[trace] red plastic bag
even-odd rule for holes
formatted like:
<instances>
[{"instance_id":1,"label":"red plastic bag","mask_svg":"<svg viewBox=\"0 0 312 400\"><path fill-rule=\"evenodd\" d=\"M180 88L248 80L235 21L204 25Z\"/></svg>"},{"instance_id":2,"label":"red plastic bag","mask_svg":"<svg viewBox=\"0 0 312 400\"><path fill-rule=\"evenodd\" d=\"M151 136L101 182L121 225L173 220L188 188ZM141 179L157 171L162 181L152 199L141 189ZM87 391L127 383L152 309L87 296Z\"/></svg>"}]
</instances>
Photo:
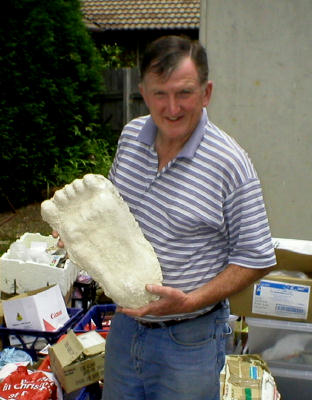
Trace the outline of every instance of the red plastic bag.
<instances>
[{"instance_id":1,"label":"red plastic bag","mask_svg":"<svg viewBox=\"0 0 312 400\"><path fill-rule=\"evenodd\" d=\"M28 370L26 366L19 366L16 371L13 372L0 383L0 398L9 400L13 399L32 400L57 400L57 387L54 381L49 379L43 372L37 371L33 372Z\"/></svg>"}]
</instances>

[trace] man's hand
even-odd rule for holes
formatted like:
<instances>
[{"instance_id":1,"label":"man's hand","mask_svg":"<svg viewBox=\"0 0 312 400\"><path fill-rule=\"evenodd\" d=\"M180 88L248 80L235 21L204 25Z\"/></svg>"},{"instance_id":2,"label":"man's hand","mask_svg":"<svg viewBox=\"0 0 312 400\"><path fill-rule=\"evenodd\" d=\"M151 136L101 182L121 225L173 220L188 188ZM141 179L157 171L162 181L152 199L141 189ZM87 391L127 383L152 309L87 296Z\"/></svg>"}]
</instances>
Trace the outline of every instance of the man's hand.
<instances>
[{"instance_id":1,"label":"man's hand","mask_svg":"<svg viewBox=\"0 0 312 400\"><path fill-rule=\"evenodd\" d=\"M182 291L171 287L167 287L158 285L146 285L146 289L151 293L158 295L160 299L152 302L138 309L124 308L119 307L117 311L125 314L132 317L141 317L145 315L156 315L160 316L180 313L184 313L193 311L192 309L191 300L190 296L186 294Z\"/></svg>"},{"instance_id":2,"label":"man's hand","mask_svg":"<svg viewBox=\"0 0 312 400\"><path fill-rule=\"evenodd\" d=\"M55 238L59 238L59 233L57 231L53 230L52 232L52 236ZM64 248L64 244L61 239L59 239L57 245L58 247L63 248Z\"/></svg>"},{"instance_id":3,"label":"man's hand","mask_svg":"<svg viewBox=\"0 0 312 400\"><path fill-rule=\"evenodd\" d=\"M245 268L231 263L227 268L214 278L199 288L187 294L178 289L163 286L153 285L147 285L146 288L149 292L159 295L160 299L138 309L120 308L116 310L132 317L141 317L148 314L161 316L166 315L192 312L216 303L242 290L246 287L272 270L274 267L259 269Z\"/></svg>"}]
</instances>

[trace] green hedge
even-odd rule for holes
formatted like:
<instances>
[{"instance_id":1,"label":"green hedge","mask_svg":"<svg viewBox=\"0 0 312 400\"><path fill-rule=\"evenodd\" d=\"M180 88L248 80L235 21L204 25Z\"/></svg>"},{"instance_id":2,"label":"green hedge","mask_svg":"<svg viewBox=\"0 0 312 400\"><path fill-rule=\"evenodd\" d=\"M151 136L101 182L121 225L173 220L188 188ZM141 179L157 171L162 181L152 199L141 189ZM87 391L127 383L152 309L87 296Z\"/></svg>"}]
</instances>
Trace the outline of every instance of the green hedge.
<instances>
[{"instance_id":1,"label":"green hedge","mask_svg":"<svg viewBox=\"0 0 312 400\"><path fill-rule=\"evenodd\" d=\"M8 0L2 10L0 29L0 168L0 207L5 207L7 197L15 207L37 200L41 200L43 191L49 186L58 186L79 175L89 172L107 172L113 151L106 144L110 132L108 128L102 126L98 102L98 95L103 88L101 69L102 61L82 21L79 0Z\"/></svg>"}]
</instances>

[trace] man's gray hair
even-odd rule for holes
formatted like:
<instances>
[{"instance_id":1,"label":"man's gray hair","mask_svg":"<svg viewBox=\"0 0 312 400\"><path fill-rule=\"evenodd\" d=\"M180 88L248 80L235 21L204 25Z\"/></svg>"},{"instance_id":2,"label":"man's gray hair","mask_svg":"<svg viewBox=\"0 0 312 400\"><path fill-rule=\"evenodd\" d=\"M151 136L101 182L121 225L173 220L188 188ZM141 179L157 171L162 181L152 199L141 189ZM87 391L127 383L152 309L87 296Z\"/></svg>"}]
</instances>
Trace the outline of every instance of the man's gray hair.
<instances>
[{"instance_id":1,"label":"man's gray hair","mask_svg":"<svg viewBox=\"0 0 312 400\"><path fill-rule=\"evenodd\" d=\"M192 59L197 69L200 83L203 84L207 82L209 70L207 54L205 48L201 45L199 41L190 39L187 37L170 35L172 36L164 36L157 39L148 46L143 56L140 67L141 80L142 82L147 72L152 72L167 79L178 66L182 59L189 57Z\"/></svg>"}]
</instances>

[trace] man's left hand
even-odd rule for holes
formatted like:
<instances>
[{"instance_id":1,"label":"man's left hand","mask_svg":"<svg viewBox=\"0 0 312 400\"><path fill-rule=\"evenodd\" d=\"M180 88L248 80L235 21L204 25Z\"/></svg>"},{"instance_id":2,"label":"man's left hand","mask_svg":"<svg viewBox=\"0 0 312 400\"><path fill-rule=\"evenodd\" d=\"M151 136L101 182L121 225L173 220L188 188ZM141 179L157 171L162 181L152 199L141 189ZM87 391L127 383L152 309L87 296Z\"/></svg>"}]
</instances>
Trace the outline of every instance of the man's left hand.
<instances>
[{"instance_id":1,"label":"man's left hand","mask_svg":"<svg viewBox=\"0 0 312 400\"><path fill-rule=\"evenodd\" d=\"M144 306L137 309L126 308L118 307L116 312L120 312L132 317L142 317L145 315L156 315L161 316L182 313L188 312L192 311L190 304L190 297L181 290L170 287L163 286L157 285L146 285L146 288L149 292L159 296L161 299L152 302Z\"/></svg>"}]
</instances>

